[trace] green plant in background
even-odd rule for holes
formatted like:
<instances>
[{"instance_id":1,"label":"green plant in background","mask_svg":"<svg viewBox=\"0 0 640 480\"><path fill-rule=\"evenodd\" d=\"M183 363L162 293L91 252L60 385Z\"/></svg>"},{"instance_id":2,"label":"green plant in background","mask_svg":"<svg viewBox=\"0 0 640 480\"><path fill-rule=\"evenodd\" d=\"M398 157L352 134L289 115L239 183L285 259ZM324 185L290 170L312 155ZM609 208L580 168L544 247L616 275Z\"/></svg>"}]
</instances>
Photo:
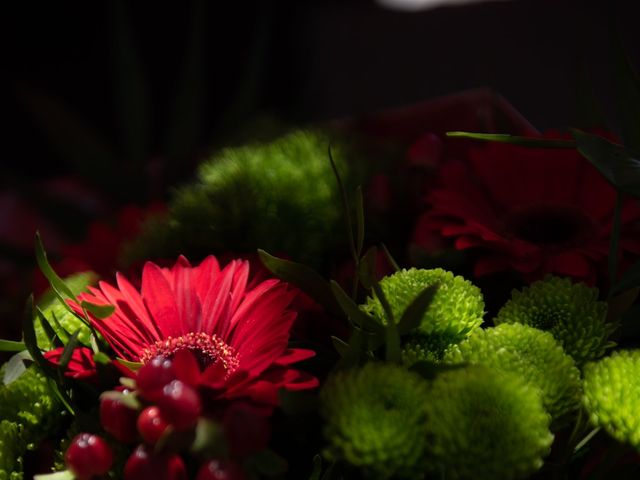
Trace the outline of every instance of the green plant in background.
<instances>
[{"instance_id":1,"label":"green plant in background","mask_svg":"<svg viewBox=\"0 0 640 480\"><path fill-rule=\"evenodd\" d=\"M344 460L362 470L368 478L378 479L399 478L405 479L422 478L424 467L424 453L428 443L426 407L427 403L428 383L416 374L392 364L370 362L362 368L338 372L328 379L320 394L321 410L326 421L324 433L329 444L324 455L332 460Z\"/></svg>"},{"instance_id":2,"label":"green plant in background","mask_svg":"<svg viewBox=\"0 0 640 480\"><path fill-rule=\"evenodd\" d=\"M528 326L517 324L504 324L496 327L480 330L463 342L450 348L445 355L445 362L479 364L493 369L515 374L530 385L540 390L543 403L553 420L557 421L577 410L580 404L582 393L580 373L572 358L566 354L551 334Z\"/></svg>"},{"instance_id":3,"label":"green plant in background","mask_svg":"<svg viewBox=\"0 0 640 480\"><path fill-rule=\"evenodd\" d=\"M604 354L607 348L615 345L608 340L609 336L616 327L616 324L606 322L607 304L598 300L598 290L579 283L572 283L569 279L550 276L545 279L534 283L520 291L512 291L512 297L500 310L495 320L495 324L510 323L520 323L550 332L561 344L566 352L573 357L579 366Z\"/></svg>"},{"instance_id":4,"label":"green plant in background","mask_svg":"<svg viewBox=\"0 0 640 480\"><path fill-rule=\"evenodd\" d=\"M0 456L0 480L22 480L23 476L22 474L23 462L22 455L25 449L24 443L20 437L20 426L15 422L11 422L3 419L0 423L0 452L3 452Z\"/></svg>"},{"instance_id":5,"label":"green plant in background","mask_svg":"<svg viewBox=\"0 0 640 480\"><path fill-rule=\"evenodd\" d=\"M298 260L316 265L324 265L328 254L341 244L342 220L339 192L328 157L329 138L325 133L318 131L296 131L272 142L225 149L201 166L198 173L198 181L177 191L171 203L168 218L157 218L146 225L141 236L128 250L128 260L148 258L172 258L187 251L193 257L232 250L241 253L254 252L258 247L275 252L285 252ZM356 162L346 163L346 159L352 160L348 146L335 142L331 146L333 155L348 182L353 183Z\"/></svg>"},{"instance_id":6,"label":"green plant in background","mask_svg":"<svg viewBox=\"0 0 640 480\"><path fill-rule=\"evenodd\" d=\"M584 404L592 424L597 427L601 427L612 436L621 442L629 444L640 451L640 417L638 413L640 409L640 350L623 350L615 352L610 356L597 362L588 363L584 370Z\"/></svg>"},{"instance_id":7,"label":"green plant in background","mask_svg":"<svg viewBox=\"0 0 640 480\"><path fill-rule=\"evenodd\" d=\"M403 352L403 360L409 364L422 360L436 361L441 359L444 352L449 345L457 343L470 335L483 322L484 302L480 289L464 278L442 269L425 270L412 268L408 270L402 270L380 280L380 286L390 305L394 318L399 319L415 298L426 288L433 285L438 285L438 289L417 328L408 334ZM376 318L382 323L386 325L386 317L383 306L377 297L372 296L368 298L362 309Z\"/></svg>"},{"instance_id":8,"label":"green plant in background","mask_svg":"<svg viewBox=\"0 0 640 480\"><path fill-rule=\"evenodd\" d=\"M548 453L554 436L549 431L550 416L546 413L536 387L527 384L515 375L477 366L473 366L440 373L433 382L428 397L423 401L428 414L428 456L435 478L485 480L494 480L522 478L539 469L543 464L543 459Z\"/></svg>"}]
</instances>

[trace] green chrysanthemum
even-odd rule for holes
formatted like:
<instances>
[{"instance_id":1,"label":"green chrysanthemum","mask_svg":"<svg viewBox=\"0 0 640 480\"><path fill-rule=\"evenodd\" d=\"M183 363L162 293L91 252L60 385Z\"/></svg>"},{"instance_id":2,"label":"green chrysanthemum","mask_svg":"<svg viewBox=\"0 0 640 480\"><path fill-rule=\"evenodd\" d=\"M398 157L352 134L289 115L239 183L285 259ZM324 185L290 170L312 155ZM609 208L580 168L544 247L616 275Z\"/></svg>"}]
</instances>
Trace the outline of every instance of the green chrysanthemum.
<instances>
[{"instance_id":1,"label":"green chrysanthemum","mask_svg":"<svg viewBox=\"0 0 640 480\"><path fill-rule=\"evenodd\" d=\"M428 387L427 382L417 375L395 365L376 363L369 363L360 369L340 372L332 376L325 385L320 394L322 412L326 420L324 434L330 444L326 451L326 456L333 460L343 459L362 470L368 478L380 479L395 478L422 478L424 452L427 445L425 403Z\"/></svg>"},{"instance_id":2,"label":"green chrysanthemum","mask_svg":"<svg viewBox=\"0 0 640 480\"><path fill-rule=\"evenodd\" d=\"M522 478L540 468L553 440L549 427L550 418L542 405L538 390L522 381L516 375L474 366L449 371L439 375L433 382L429 397L424 401L429 414L429 460L434 473L448 479L498 480Z\"/></svg>"},{"instance_id":3,"label":"green chrysanthemum","mask_svg":"<svg viewBox=\"0 0 640 480\"><path fill-rule=\"evenodd\" d=\"M0 421L0 480L22 480L22 458L21 456L25 449L24 443L20 437L20 428L17 423L4 420Z\"/></svg>"},{"instance_id":4,"label":"green chrysanthemum","mask_svg":"<svg viewBox=\"0 0 640 480\"><path fill-rule=\"evenodd\" d=\"M582 284L574 284L568 279L550 276L544 280L536 282L520 291L513 291L511 299L503 307L495 320L495 324L508 323L521 323L548 331L559 341L567 353L574 358L578 366L582 366L585 362L602 356L609 345L608 338L615 326L605 322L607 307L606 303L597 300L598 290Z\"/></svg>"},{"instance_id":5,"label":"green chrysanthemum","mask_svg":"<svg viewBox=\"0 0 640 480\"><path fill-rule=\"evenodd\" d=\"M565 420L567 415L579 408L582 392L579 371L571 357L567 355L551 334L525 325L517 324L504 324L496 327L480 330L463 342L450 348L445 355L445 361L451 363L460 363L465 362L483 365L487 367L515 374L534 387L540 389L543 404L555 421Z\"/></svg>"},{"instance_id":6,"label":"green chrysanthemum","mask_svg":"<svg viewBox=\"0 0 640 480\"><path fill-rule=\"evenodd\" d=\"M318 264L326 253L337 246L342 237L342 216L339 192L328 157L328 147L331 143L333 156L349 189L353 188L354 162L345 162L352 149L339 143L331 142L328 136L320 132L297 131L272 142L226 149L200 167L197 184L179 189L171 202L169 218L156 219L146 225L140 238L130 249L127 255L131 259L155 257L172 257L188 252L191 259L220 251L253 252L259 247L272 252L285 252L298 261Z\"/></svg>"},{"instance_id":7,"label":"green chrysanthemum","mask_svg":"<svg viewBox=\"0 0 640 480\"><path fill-rule=\"evenodd\" d=\"M395 320L398 321L411 302L426 288L437 283L439 287L417 330L408 335L403 358L410 363L422 360L438 360L449 345L457 343L465 338L483 322L484 302L480 289L460 276L455 276L450 272L440 269L425 270L412 268L408 270L403 270L382 279L380 285L391 307ZM386 324L386 316L379 299L370 297L362 308Z\"/></svg>"},{"instance_id":8,"label":"green chrysanthemum","mask_svg":"<svg viewBox=\"0 0 640 480\"><path fill-rule=\"evenodd\" d=\"M583 402L593 424L602 428L619 441L627 443L640 451L640 350L624 350L613 353L611 356L594 363L588 363L584 370L584 398Z\"/></svg>"}]
</instances>

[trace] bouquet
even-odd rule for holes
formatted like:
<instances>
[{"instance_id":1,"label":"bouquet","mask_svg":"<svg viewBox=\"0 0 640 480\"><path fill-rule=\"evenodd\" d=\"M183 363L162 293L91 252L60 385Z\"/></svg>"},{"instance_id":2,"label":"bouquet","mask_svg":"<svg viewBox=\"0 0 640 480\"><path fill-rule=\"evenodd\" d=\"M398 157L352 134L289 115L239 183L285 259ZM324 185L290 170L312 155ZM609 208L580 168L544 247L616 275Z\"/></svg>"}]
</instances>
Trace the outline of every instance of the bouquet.
<instances>
[{"instance_id":1,"label":"bouquet","mask_svg":"<svg viewBox=\"0 0 640 480\"><path fill-rule=\"evenodd\" d=\"M640 205L640 170L633 137L618 138L601 131L538 132L502 99L483 91L454 96L415 108L313 129L295 130L269 140L223 149L201 164L195 181L174 190L168 206L146 212L133 235L111 235L108 250L97 247L105 236L92 233L84 243L51 260L45 251L47 238L36 235L36 260L50 288L27 301L20 340L0 341L0 349L12 355L0 370L0 479L308 479L404 479L635 478L640 470L640 353L634 320L640 281ZM507 132L512 134L456 132L452 130ZM70 252L84 260L69 263Z\"/></svg>"}]
</instances>

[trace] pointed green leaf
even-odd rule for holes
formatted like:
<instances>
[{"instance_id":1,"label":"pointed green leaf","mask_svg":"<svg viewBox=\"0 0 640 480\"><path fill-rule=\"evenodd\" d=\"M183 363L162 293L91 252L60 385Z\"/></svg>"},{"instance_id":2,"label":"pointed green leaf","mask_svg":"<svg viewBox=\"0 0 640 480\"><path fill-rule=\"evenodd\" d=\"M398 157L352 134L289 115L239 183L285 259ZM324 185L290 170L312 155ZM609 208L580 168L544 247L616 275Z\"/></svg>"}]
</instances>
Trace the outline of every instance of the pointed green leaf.
<instances>
[{"instance_id":1,"label":"pointed green leaf","mask_svg":"<svg viewBox=\"0 0 640 480\"><path fill-rule=\"evenodd\" d=\"M347 343L337 337L333 336L331 336L331 340L333 345L335 349L341 357L343 357L347 354L349 346Z\"/></svg>"},{"instance_id":2,"label":"pointed green leaf","mask_svg":"<svg viewBox=\"0 0 640 480\"><path fill-rule=\"evenodd\" d=\"M506 134L494 134L454 131L446 132L446 136L456 138L464 138L503 143L507 143L525 147L542 148L575 148L575 142L570 140L550 139L518 136Z\"/></svg>"},{"instance_id":3,"label":"pointed green leaf","mask_svg":"<svg viewBox=\"0 0 640 480\"><path fill-rule=\"evenodd\" d=\"M400 336L397 325L393 323L389 323L386 328L385 343L385 359L387 362L400 363L401 359L401 343Z\"/></svg>"},{"instance_id":4,"label":"pointed green leaf","mask_svg":"<svg viewBox=\"0 0 640 480\"><path fill-rule=\"evenodd\" d=\"M121 385L128 389L133 390L135 390L137 385L135 379L128 377L120 377L119 381Z\"/></svg>"},{"instance_id":5,"label":"pointed green leaf","mask_svg":"<svg viewBox=\"0 0 640 480\"><path fill-rule=\"evenodd\" d=\"M351 211L349 205L348 196L332 154L331 146L329 144L328 149L328 156L341 196L343 212L345 220L349 243L350 250L353 260L356 265L358 264L359 257L354 237L353 224L351 217Z\"/></svg>"},{"instance_id":6,"label":"pointed green leaf","mask_svg":"<svg viewBox=\"0 0 640 480\"><path fill-rule=\"evenodd\" d=\"M0 339L0 351L7 352L20 352L26 349L24 342L5 340Z\"/></svg>"},{"instance_id":7,"label":"pointed green leaf","mask_svg":"<svg viewBox=\"0 0 640 480\"><path fill-rule=\"evenodd\" d=\"M374 245L367 251L360 261L358 271L358 275L361 283L365 289L372 289L375 282L377 249Z\"/></svg>"},{"instance_id":8,"label":"pointed green leaf","mask_svg":"<svg viewBox=\"0 0 640 480\"><path fill-rule=\"evenodd\" d=\"M100 395L100 399L107 399L122 402L126 406L134 410L139 410L142 406L140 402L137 398L135 393L125 393L113 390L115 391L105 391Z\"/></svg>"},{"instance_id":9,"label":"pointed green leaf","mask_svg":"<svg viewBox=\"0 0 640 480\"><path fill-rule=\"evenodd\" d=\"M93 356L94 361L99 364L103 365L107 365L111 363L111 361L110 357L106 354L102 352L95 352Z\"/></svg>"},{"instance_id":10,"label":"pointed green leaf","mask_svg":"<svg viewBox=\"0 0 640 480\"><path fill-rule=\"evenodd\" d=\"M353 367L359 364L360 361L366 348L366 342L362 330L356 327L352 329L352 332L349 341L347 350L337 365L336 369L345 369Z\"/></svg>"},{"instance_id":11,"label":"pointed green leaf","mask_svg":"<svg viewBox=\"0 0 640 480\"><path fill-rule=\"evenodd\" d=\"M43 350L47 350L59 347L64 344L50 322L44 316L40 310L36 307L37 318L34 319L34 329L36 332L36 336L37 340L39 332L38 324L42 330L43 334L40 335L41 344L37 345ZM42 339L42 335L44 335L44 340Z\"/></svg>"},{"instance_id":12,"label":"pointed green leaf","mask_svg":"<svg viewBox=\"0 0 640 480\"><path fill-rule=\"evenodd\" d=\"M385 255L395 272L397 272L401 270L398 263L397 263L384 243L382 243L381 246Z\"/></svg>"},{"instance_id":13,"label":"pointed green leaf","mask_svg":"<svg viewBox=\"0 0 640 480\"><path fill-rule=\"evenodd\" d=\"M278 258L269 254L263 250L259 249L258 253L263 265L277 277L296 286L323 306L331 313L335 315L342 316L342 311L333 294L328 282L320 275L308 266L294 262Z\"/></svg>"},{"instance_id":14,"label":"pointed green leaf","mask_svg":"<svg viewBox=\"0 0 640 480\"><path fill-rule=\"evenodd\" d=\"M56 273L51 266L46 255L39 232L37 232L35 238L35 251L37 263L40 269L51 285L52 289L60 295L63 295L71 299L75 299L75 296L71 290Z\"/></svg>"},{"instance_id":15,"label":"pointed green leaf","mask_svg":"<svg viewBox=\"0 0 640 480\"><path fill-rule=\"evenodd\" d=\"M588 160L592 163L611 185L619 191L640 198L640 153L636 152L617 144L611 142L597 135L589 134L572 128L571 133L576 140L578 151Z\"/></svg>"},{"instance_id":16,"label":"pointed green leaf","mask_svg":"<svg viewBox=\"0 0 640 480\"><path fill-rule=\"evenodd\" d=\"M433 299L439 287L439 284L435 284L425 288L412 302L403 313L401 318L398 323L398 330L401 336L419 327L422 319Z\"/></svg>"},{"instance_id":17,"label":"pointed green leaf","mask_svg":"<svg viewBox=\"0 0 640 480\"><path fill-rule=\"evenodd\" d=\"M330 283L331 289L337 301L348 318L365 330L381 333L384 332L384 326L379 323L376 319L360 309L356 303L347 295L337 282L331 279Z\"/></svg>"},{"instance_id":18,"label":"pointed green leaf","mask_svg":"<svg viewBox=\"0 0 640 480\"><path fill-rule=\"evenodd\" d=\"M143 364L140 362L129 361L124 359L118 358L117 357L117 361L134 372L141 368Z\"/></svg>"},{"instance_id":19,"label":"pointed green leaf","mask_svg":"<svg viewBox=\"0 0 640 480\"><path fill-rule=\"evenodd\" d=\"M66 344L60 359L59 367L63 372L66 371L68 365L72 357L74 351L78 345L78 338L79 330L75 331L69 339L68 343Z\"/></svg>"},{"instance_id":20,"label":"pointed green leaf","mask_svg":"<svg viewBox=\"0 0 640 480\"><path fill-rule=\"evenodd\" d=\"M94 316L99 319L106 319L114 313L115 309L114 305L99 305L91 303L86 301L81 301L81 307Z\"/></svg>"},{"instance_id":21,"label":"pointed green leaf","mask_svg":"<svg viewBox=\"0 0 640 480\"><path fill-rule=\"evenodd\" d=\"M22 323L24 340L25 345L35 363L41 368L44 373L51 377L55 374L55 370L51 363L44 358L38 346L34 326L34 306L33 295L31 295L27 301Z\"/></svg>"}]
</instances>

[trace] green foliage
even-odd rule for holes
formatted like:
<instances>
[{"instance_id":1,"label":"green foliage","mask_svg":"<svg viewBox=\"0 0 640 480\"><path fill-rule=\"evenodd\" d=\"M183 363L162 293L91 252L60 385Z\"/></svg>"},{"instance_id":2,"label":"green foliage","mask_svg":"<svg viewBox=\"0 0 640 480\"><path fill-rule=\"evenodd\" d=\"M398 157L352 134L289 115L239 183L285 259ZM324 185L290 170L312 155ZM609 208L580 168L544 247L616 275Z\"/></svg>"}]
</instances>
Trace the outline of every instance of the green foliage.
<instances>
[{"instance_id":1,"label":"green foliage","mask_svg":"<svg viewBox=\"0 0 640 480\"><path fill-rule=\"evenodd\" d=\"M285 252L300 262L322 265L325 254L344 240L340 196L328 157L329 137L321 132L296 131L272 142L225 149L201 166L198 173L198 181L177 191L170 205L169 217L152 220L146 224L140 237L127 251L128 260L159 257L170 258L187 253L190 258L202 257L208 254L227 251L252 252L259 248L275 253ZM346 163L350 149L342 144L331 143L333 155L350 190L354 185L354 162Z\"/></svg>"},{"instance_id":2,"label":"green foliage","mask_svg":"<svg viewBox=\"0 0 640 480\"><path fill-rule=\"evenodd\" d=\"M20 436L20 426L15 422L11 422L3 419L0 423L0 480L22 480L22 455L26 447Z\"/></svg>"},{"instance_id":3,"label":"green foliage","mask_svg":"<svg viewBox=\"0 0 640 480\"><path fill-rule=\"evenodd\" d=\"M571 357L567 355L551 334L525 325L517 324L503 324L496 327L478 331L462 343L452 346L445 355L445 361L452 363L464 363L479 364L490 368L517 375L531 386L540 390L543 404L555 422L564 418L579 408L582 392L579 371Z\"/></svg>"},{"instance_id":4,"label":"green foliage","mask_svg":"<svg viewBox=\"0 0 640 480\"><path fill-rule=\"evenodd\" d=\"M428 383L416 374L395 365L369 362L363 368L338 372L328 379L320 394L321 411L326 420L324 434L329 443L324 455L331 460L344 460L361 469L367 478L379 479L398 478L422 478L424 454L428 442L425 401L428 390Z\"/></svg>"},{"instance_id":5,"label":"green foliage","mask_svg":"<svg viewBox=\"0 0 640 480\"><path fill-rule=\"evenodd\" d=\"M598 290L582 284L573 284L570 280L548 275L544 280L535 282L521 292L513 290L511 299L502 307L495 320L495 324L508 323L520 323L550 332L561 344L566 352L573 357L578 366L582 366L585 362L602 356L610 345L608 337L615 328L614 324L605 322L607 307L606 303L598 300Z\"/></svg>"},{"instance_id":6,"label":"green foliage","mask_svg":"<svg viewBox=\"0 0 640 480\"><path fill-rule=\"evenodd\" d=\"M593 425L601 427L612 436L621 442L628 443L640 451L640 417L638 413L640 409L640 350L624 350L615 352L611 356L594 363L588 363L584 370L584 404Z\"/></svg>"},{"instance_id":7,"label":"green foliage","mask_svg":"<svg viewBox=\"0 0 640 480\"><path fill-rule=\"evenodd\" d=\"M404 357L407 361L433 360L440 357L448 345L460 342L482 323L484 312L484 300L479 289L461 276L455 276L450 272L440 269L425 270L412 268L408 270L402 270L382 279L379 284L388 301L395 319L400 318L418 295L431 285L439 285L417 328L408 335ZM386 316L382 305L377 297L369 297L362 309L376 317L381 323L386 324Z\"/></svg>"},{"instance_id":8,"label":"green foliage","mask_svg":"<svg viewBox=\"0 0 640 480\"><path fill-rule=\"evenodd\" d=\"M428 413L429 459L435 478L485 480L496 480L522 478L540 468L553 440L553 436L548 429L550 419L543 407L537 390L521 380L515 375L475 366L443 372L433 381L431 390L424 403Z\"/></svg>"}]
</instances>

